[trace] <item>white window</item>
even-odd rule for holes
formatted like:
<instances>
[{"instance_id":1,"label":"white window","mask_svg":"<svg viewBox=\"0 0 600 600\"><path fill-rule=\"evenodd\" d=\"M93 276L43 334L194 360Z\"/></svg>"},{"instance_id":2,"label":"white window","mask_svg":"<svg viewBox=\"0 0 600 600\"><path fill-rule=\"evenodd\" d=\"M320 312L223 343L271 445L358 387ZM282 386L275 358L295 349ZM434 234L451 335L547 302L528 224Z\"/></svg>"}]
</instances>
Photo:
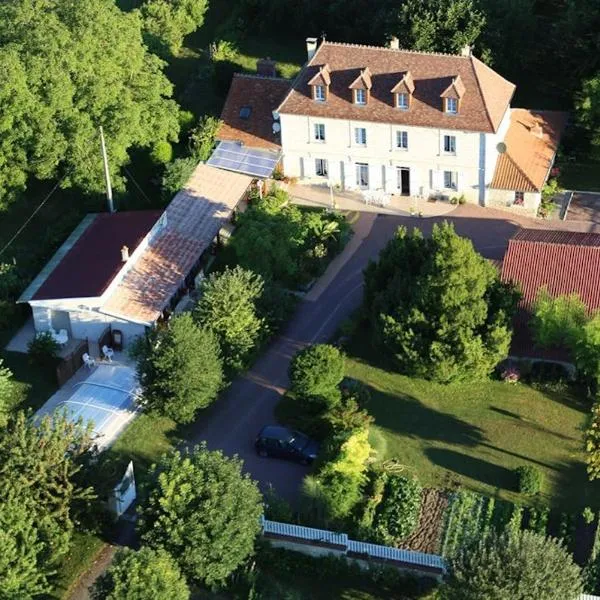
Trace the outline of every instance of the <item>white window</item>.
<instances>
[{"instance_id":1,"label":"white window","mask_svg":"<svg viewBox=\"0 0 600 600\"><path fill-rule=\"evenodd\" d=\"M325 124L319 123L315 124L314 125L314 139L317 141L325 141Z\"/></svg>"},{"instance_id":2,"label":"white window","mask_svg":"<svg viewBox=\"0 0 600 600\"><path fill-rule=\"evenodd\" d=\"M326 100L326 91L325 86L321 85L318 85L314 87L314 100L322 102Z\"/></svg>"},{"instance_id":3,"label":"white window","mask_svg":"<svg viewBox=\"0 0 600 600\"><path fill-rule=\"evenodd\" d=\"M397 131L396 134L396 145L397 149L407 150L408 148L408 132L406 131Z\"/></svg>"},{"instance_id":4,"label":"white window","mask_svg":"<svg viewBox=\"0 0 600 600\"><path fill-rule=\"evenodd\" d=\"M322 177L328 177L328 163L327 159L315 159L315 175Z\"/></svg>"},{"instance_id":5,"label":"white window","mask_svg":"<svg viewBox=\"0 0 600 600\"><path fill-rule=\"evenodd\" d=\"M444 188L446 189L457 190L458 184L458 176L457 172L451 171L444 171Z\"/></svg>"},{"instance_id":6,"label":"white window","mask_svg":"<svg viewBox=\"0 0 600 600\"><path fill-rule=\"evenodd\" d=\"M452 114L456 114L458 111L458 100L455 98L446 98L446 112Z\"/></svg>"},{"instance_id":7,"label":"white window","mask_svg":"<svg viewBox=\"0 0 600 600\"><path fill-rule=\"evenodd\" d=\"M409 95L406 93L399 93L396 95L397 101L397 107L403 110L408 110L409 106Z\"/></svg>"},{"instance_id":8,"label":"white window","mask_svg":"<svg viewBox=\"0 0 600 600\"><path fill-rule=\"evenodd\" d=\"M366 90L364 89L356 89L355 92L355 103L359 105L365 105L367 101L367 97Z\"/></svg>"},{"instance_id":9,"label":"white window","mask_svg":"<svg viewBox=\"0 0 600 600\"><path fill-rule=\"evenodd\" d=\"M367 142L367 137L366 128L355 128L355 140L356 144L365 146Z\"/></svg>"},{"instance_id":10,"label":"white window","mask_svg":"<svg viewBox=\"0 0 600 600\"><path fill-rule=\"evenodd\" d=\"M444 135L444 152L448 154L456 154L456 136L450 135Z\"/></svg>"}]
</instances>

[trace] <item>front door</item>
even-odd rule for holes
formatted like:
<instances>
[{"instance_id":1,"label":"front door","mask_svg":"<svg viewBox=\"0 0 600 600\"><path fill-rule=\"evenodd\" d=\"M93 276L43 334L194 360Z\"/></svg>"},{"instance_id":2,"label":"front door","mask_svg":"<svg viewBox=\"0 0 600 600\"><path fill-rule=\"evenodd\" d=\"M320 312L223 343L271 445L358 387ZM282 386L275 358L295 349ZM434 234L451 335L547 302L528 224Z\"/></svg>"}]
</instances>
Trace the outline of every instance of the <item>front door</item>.
<instances>
[{"instance_id":1,"label":"front door","mask_svg":"<svg viewBox=\"0 0 600 600\"><path fill-rule=\"evenodd\" d=\"M361 189L369 189L369 173L368 164L362 163L356 163L356 180L357 186Z\"/></svg>"},{"instance_id":2,"label":"front door","mask_svg":"<svg viewBox=\"0 0 600 600\"><path fill-rule=\"evenodd\" d=\"M406 196L410 195L410 169L403 167L397 167L397 187L401 195Z\"/></svg>"}]
</instances>

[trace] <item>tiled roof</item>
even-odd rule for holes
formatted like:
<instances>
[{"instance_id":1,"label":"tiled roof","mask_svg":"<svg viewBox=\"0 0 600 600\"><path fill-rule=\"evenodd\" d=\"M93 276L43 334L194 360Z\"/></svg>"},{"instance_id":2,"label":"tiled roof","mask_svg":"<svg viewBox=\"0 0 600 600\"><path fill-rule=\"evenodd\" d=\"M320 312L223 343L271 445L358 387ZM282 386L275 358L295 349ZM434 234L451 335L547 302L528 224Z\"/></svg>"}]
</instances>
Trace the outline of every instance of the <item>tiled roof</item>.
<instances>
[{"instance_id":1,"label":"tiled roof","mask_svg":"<svg viewBox=\"0 0 600 600\"><path fill-rule=\"evenodd\" d=\"M63 255L31 297L30 300L40 300L74 298L93 298L100 297L124 265L121 255L121 247L127 246L131 255L149 232L160 216L162 211L151 210L122 212L91 215L88 226L81 231L77 239Z\"/></svg>"},{"instance_id":2,"label":"tiled roof","mask_svg":"<svg viewBox=\"0 0 600 600\"><path fill-rule=\"evenodd\" d=\"M210 244L245 192L253 178L248 176L199 164L184 189L179 192L166 209L166 225L128 272L102 308L100 312L138 322L150 324L156 320L165 308L205 249Z\"/></svg>"},{"instance_id":3,"label":"tiled roof","mask_svg":"<svg viewBox=\"0 0 600 600\"><path fill-rule=\"evenodd\" d=\"M367 121L484 132L497 131L516 87L474 57L415 52L370 46L323 42L313 57L302 70L279 108L280 113ZM331 81L327 102L316 102L312 99L308 83L325 63L329 66ZM392 90L409 70L415 87L409 111L403 111L394 107ZM354 106L349 88L366 66L370 70L372 86L367 106ZM443 113L441 95L455 79L459 77L465 90L457 116Z\"/></svg>"},{"instance_id":4,"label":"tiled roof","mask_svg":"<svg viewBox=\"0 0 600 600\"><path fill-rule=\"evenodd\" d=\"M272 111L276 109L290 87L290 82L286 79L236 74L233 78L224 107L221 114L222 124L217 135L218 140L240 141L250 147L280 149L280 136L273 134L272 128L273 122ZM246 119L240 118L240 109L246 106L251 108L250 116Z\"/></svg>"},{"instance_id":5,"label":"tiled roof","mask_svg":"<svg viewBox=\"0 0 600 600\"><path fill-rule=\"evenodd\" d=\"M504 140L506 151L498 156L495 172L490 187L494 189L503 189L530 192L540 191L544 185L555 156L562 132L566 124L566 113L550 111L532 111L524 109L512 109L510 115L510 124Z\"/></svg>"},{"instance_id":6,"label":"tiled roof","mask_svg":"<svg viewBox=\"0 0 600 600\"><path fill-rule=\"evenodd\" d=\"M503 264L501 277L503 281L512 281L518 284L523 295L520 305L521 309L530 311L541 288L545 287L552 296L577 293L590 311L600 309L600 234L528 229L522 229L510 240Z\"/></svg>"}]
</instances>

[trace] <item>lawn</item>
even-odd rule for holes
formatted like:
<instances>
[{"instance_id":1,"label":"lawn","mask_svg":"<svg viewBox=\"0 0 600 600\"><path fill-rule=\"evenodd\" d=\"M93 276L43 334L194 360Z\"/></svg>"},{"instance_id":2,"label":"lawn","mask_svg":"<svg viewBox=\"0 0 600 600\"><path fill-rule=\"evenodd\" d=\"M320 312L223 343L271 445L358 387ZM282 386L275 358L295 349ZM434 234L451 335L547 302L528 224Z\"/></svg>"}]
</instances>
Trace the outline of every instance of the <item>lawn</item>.
<instances>
[{"instance_id":1,"label":"lawn","mask_svg":"<svg viewBox=\"0 0 600 600\"><path fill-rule=\"evenodd\" d=\"M496 381L446 386L407 377L387 371L357 359L347 358L347 375L368 384L372 394L368 409L375 419L370 441L377 452L377 461L396 459L419 478L424 485L443 487L463 486L469 489L513 501L522 502L523 498L514 492L513 469L521 465L534 465L543 472L545 482L539 499L543 504L578 512L587 505L599 508L598 486L587 481L582 448L582 433L589 407L576 399L570 391L542 391L523 384L511 385Z\"/></svg>"}]
</instances>

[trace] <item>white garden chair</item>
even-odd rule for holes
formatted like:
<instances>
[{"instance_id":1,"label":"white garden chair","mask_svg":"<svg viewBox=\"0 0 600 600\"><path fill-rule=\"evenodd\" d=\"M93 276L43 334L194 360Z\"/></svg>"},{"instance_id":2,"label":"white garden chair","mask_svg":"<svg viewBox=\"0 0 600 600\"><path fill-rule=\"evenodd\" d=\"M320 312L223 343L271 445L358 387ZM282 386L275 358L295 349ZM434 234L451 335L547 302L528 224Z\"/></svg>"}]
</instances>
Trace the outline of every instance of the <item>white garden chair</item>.
<instances>
[{"instance_id":1,"label":"white garden chair","mask_svg":"<svg viewBox=\"0 0 600 600\"><path fill-rule=\"evenodd\" d=\"M95 360L92 358L90 356L87 352L82 355L82 359L85 365L88 369L91 369L94 365L95 367Z\"/></svg>"},{"instance_id":2,"label":"white garden chair","mask_svg":"<svg viewBox=\"0 0 600 600\"><path fill-rule=\"evenodd\" d=\"M112 362L112 358L114 354L114 350L106 345L102 345L102 352L104 357L108 362Z\"/></svg>"}]
</instances>

